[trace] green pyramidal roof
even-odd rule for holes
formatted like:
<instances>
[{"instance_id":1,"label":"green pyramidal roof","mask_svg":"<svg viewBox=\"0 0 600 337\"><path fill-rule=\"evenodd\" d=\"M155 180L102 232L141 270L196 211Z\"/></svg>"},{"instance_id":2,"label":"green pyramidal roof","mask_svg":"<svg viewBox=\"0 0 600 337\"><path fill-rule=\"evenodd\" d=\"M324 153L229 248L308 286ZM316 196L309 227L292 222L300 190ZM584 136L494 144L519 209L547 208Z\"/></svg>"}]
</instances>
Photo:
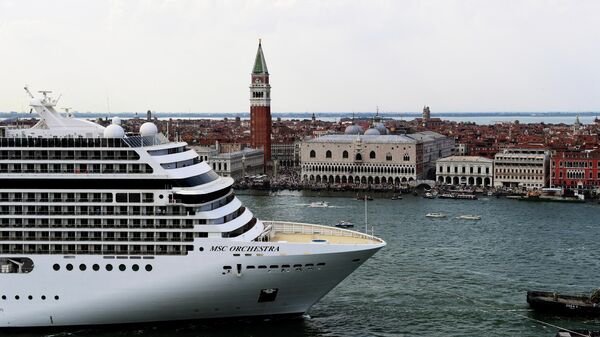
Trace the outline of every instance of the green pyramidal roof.
<instances>
[{"instance_id":1,"label":"green pyramidal roof","mask_svg":"<svg viewBox=\"0 0 600 337\"><path fill-rule=\"evenodd\" d=\"M261 42L259 42L259 44L257 52L253 69L253 74L268 74L268 71L262 49Z\"/></svg>"}]
</instances>

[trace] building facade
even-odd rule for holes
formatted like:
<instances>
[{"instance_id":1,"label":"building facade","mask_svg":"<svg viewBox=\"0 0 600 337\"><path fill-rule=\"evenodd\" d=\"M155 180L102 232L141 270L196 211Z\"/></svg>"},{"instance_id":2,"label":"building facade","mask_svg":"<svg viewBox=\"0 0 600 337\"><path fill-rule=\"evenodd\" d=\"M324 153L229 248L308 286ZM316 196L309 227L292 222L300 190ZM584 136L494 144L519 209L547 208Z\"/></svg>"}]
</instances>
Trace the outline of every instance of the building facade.
<instances>
[{"instance_id":1,"label":"building facade","mask_svg":"<svg viewBox=\"0 0 600 337\"><path fill-rule=\"evenodd\" d=\"M248 175L262 174L264 171L264 154L262 149L256 149L246 148L238 151L226 152L221 152L218 144L214 146L199 146L191 147L198 153L200 161L206 161L213 169L217 173L222 176L231 177L237 181Z\"/></svg>"},{"instance_id":2,"label":"building facade","mask_svg":"<svg viewBox=\"0 0 600 337\"><path fill-rule=\"evenodd\" d=\"M298 140L293 142L289 142L273 143L271 147L271 158L278 161L280 166L287 167L294 167L299 165L299 161L300 143Z\"/></svg>"},{"instance_id":3,"label":"building facade","mask_svg":"<svg viewBox=\"0 0 600 337\"><path fill-rule=\"evenodd\" d=\"M438 159L452 156L455 150L455 140L451 138L432 131L424 131L415 133L409 134L407 136L421 142L423 147L422 163L423 169L423 178L426 179L435 180L436 176L436 169L435 164Z\"/></svg>"},{"instance_id":4,"label":"building facade","mask_svg":"<svg viewBox=\"0 0 600 337\"><path fill-rule=\"evenodd\" d=\"M271 87L269 81L269 75L260 40L251 76L250 95L250 111L251 147L257 149L262 149L264 153L264 159L265 163L271 159L271 136L272 122L270 104L271 101L270 92Z\"/></svg>"},{"instance_id":5,"label":"building facade","mask_svg":"<svg viewBox=\"0 0 600 337\"><path fill-rule=\"evenodd\" d=\"M547 150L543 149L506 149L495 154L494 161L494 186L499 187L518 187L528 189L539 189L548 186L549 178L549 156Z\"/></svg>"},{"instance_id":6,"label":"building facade","mask_svg":"<svg viewBox=\"0 0 600 337\"><path fill-rule=\"evenodd\" d=\"M476 156L452 156L444 158L438 159L436 163L436 181L441 184L452 185L479 186L493 186L494 166L494 161L488 158Z\"/></svg>"},{"instance_id":7,"label":"building facade","mask_svg":"<svg viewBox=\"0 0 600 337\"><path fill-rule=\"evenodd\" d=\"M600 150L595 149L591 150L577 150L557 151L553 153L550 161L551 167L550 172L551 187L561 187L567 189L576 189L591 190L600 188Z\"/></svg>"},{"instance_id":8,"label":"building facade","mask_svg":"<svg viewBox=\"0 0 600 337\"><path fill-rule=\"evenodd\" d=\"M346 184L401 184L421 178L423 173L422 162L423 147L421 142L403 135L370 135L350 134L338 135L327 135L306 141L301 144L300 159L302 180L306 182L321 182Z\"/></svg>"}]
</instances>

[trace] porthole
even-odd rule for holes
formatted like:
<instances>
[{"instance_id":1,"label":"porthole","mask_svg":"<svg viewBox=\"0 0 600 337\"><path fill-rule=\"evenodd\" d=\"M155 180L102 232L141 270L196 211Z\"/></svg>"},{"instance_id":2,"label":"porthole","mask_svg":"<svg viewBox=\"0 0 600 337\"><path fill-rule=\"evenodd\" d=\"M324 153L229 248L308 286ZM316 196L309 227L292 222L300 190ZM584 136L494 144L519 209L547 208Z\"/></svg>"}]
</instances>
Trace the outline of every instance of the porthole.
<instances>
[{"instance_id":1,"label":"porthole","mask_svg":"<svg viewBox=\"0 0 600 337\"><path fill-rule=\"evenodd\" d=\"M124 264L120 264L119 266L119 270L121 271L125 271L126 270L126 266Z\"/></svg>"},{"instance_id":2,"label":"porthole","mask_svg":"<svg viewBox=\"0 0 600 337\"><path fill-rule=\"evenodd\" d=\"M145 270L149 272L152 271L152 265L148 264L145 266Z\"/></svg>"},{"instance_id":3,"label":"porthole","mask_svg":"<svg viewBox=\"0 0 600 337\"><path fill-rule=\"evenodd\" d=\"M57 295L55 296L54 297L55 300L59 300L59 296Z\"/></svg>"},{"instance_id":4,"label":"porthole","mask_svg":"<svg viewBox=\"0 0 600 337\"><path fill-rule=\"evenodd\" d=\"M46 296L44 295L42 295L41 298L42 300L46 300Z\"/></svg>"},{"instance_id":5,"label":"porthole","mask_svg":"<svg viewBox=\"0 0 600 337\"><path fill-rule=\"evenodd\" d=\"M112 271L113 267L111 264L107 264L106 266L106 270L108 271Z\"/></svg>"},{"instance_id":6,"label":"porthole","mask_svg":"<svg viewBox=\"0 0 600 337\"><path fill-rule=\"evenodd\" d=\"M86 266L85 264L80 264L79 268L81 271L85 271L87 267Z\"/></svg>"},{"instance_id":7,"label":"porthole","mask_svg":"<svg viewBox=\"0 0 600 337\"><path fill-rule=\"evenodd\" d=\"M6 300L7 299L6 295L2 295L2 300Z\"/></svg>"},{"instance_id":8,"label":"porthole","mask_svg":"<svg viewBox=\"0 0 600 337\"><path fill-rule=\"evenodd\" d=\"M135 264L133 265L132 266L132 270L134 271L138 271L139 269L139 265Z\"/></svg>"},{"instance_id":9,"label":"porthole","mask_svg":"<svg viewBox=\"0 0 600 337\"><path fill-rule=\"evenodd\" d=\"M98 264L94 264L92 267L92 268L94 271L98 271L100 268Z\"/></svg>"},{"instance_id":10,"label":"porthole","mask_svg":"<svg viewBox=\"0 0 600 337\"><path fill-rule=\"evenodd\" d=\"M29 300L32 300L33 298L32 294L31 296L30 294L28 297Z\"/></svg>"},{"instance_id":11,"label":"porthole","mask_svg":"<svg viewBox=\"0 0 600 337\"><path fill-rule=\"evenodd\" d=\"M18 296L17 294L15 297L16 300L19 300L20 298L19 294Z\"/></svg>"},{"instance_id":12,"label":"porthole","mask_svg":"<svg viewBox=\"0 0 600 337\"><path fill-rule=\"evenodd\" d=\"M159 194L159 199L163 199L164 197L165 196L161 194L160 196Z\"/></svg>"},{"instance_id":13,"label":"porthole","mask_svg":"<svg viewBox=\"0 0 600 337\"><path fill-rule=\"evenodd\" d=\"M201 247L200 246L199 251L204 251L204 249L205 248Z\"/></svg>"},{"instance_id":14,"label":"porthole","mask_svg":"<svg viewBox=\"0 0 600 337\"><path fill-rule=\"evenodd\" d=\"M73 270L73 266L72 264L68 264L67 263L66 268L68 271L72 271Z\"/></svg>"},{"instance_id":15,"label":"porthole","mask_svg":"<svg viewBox=\"0 0 600 337\"><path fill-rule=\"evenodd\" d=\"M54 263L53 268L55 271L59 271L60 270L60 266L59 264L55 264Z\"/></svg>"}]
</instances>

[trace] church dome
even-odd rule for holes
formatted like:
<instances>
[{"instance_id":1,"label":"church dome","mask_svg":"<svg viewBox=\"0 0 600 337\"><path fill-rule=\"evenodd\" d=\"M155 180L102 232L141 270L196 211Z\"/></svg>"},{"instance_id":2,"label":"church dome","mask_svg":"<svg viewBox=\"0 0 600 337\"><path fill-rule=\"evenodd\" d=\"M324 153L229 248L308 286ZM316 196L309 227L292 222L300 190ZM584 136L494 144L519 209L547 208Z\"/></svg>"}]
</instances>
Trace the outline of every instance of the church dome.
<instances>
[{"instance_id":1,"label":"church dome","mask_svg":"<svg viewBox=\"0 0 600 337\"><path fill-rule=\"evenodd\" d=\"M356 125L351 125L347 127L346 128L344 132L346 134L358 135L363 133L363 129L360 126Z\"/></svg>"},{"instance_id":2,"label":"church dome","mask_svg":"<svg viewBox=\"0 0 600 337\"><path fill-rule=\"evenodd\" d=\"M371 129L366 130L364 134L365 135L381 135L380 131L379 130L374 128L369 128Z\"/></svg>"},{"instance_id":3,"label":"church dome","mask_svg":"<svg viewBox=\"0 0 600 337\"><path fill-rule=\"evenodd\" d=\"M383 123L375 123L373 127L378 130L380 134L385 135L389 134L389 130L387 129Z\"/></svg>"}]
</instances>

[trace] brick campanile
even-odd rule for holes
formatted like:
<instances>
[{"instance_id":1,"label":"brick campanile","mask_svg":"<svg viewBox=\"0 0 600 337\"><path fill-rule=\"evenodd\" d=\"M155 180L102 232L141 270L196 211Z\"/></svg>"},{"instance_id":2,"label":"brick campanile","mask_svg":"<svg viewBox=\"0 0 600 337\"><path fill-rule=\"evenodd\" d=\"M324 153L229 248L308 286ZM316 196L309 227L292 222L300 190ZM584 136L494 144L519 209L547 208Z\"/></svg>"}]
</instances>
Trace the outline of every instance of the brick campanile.
<instances>
[{"instance_id":1,"label":"brick campanile","mask_svg":"<svg viewBox=\"0 0 600 337\"><path fill-rule=\"evenodd\" d=\"M262 148L264 152L265 168L267 163L271 158L271 131L272 123L270 107L270 92L269 75L264 57L260 40L251 76L250 95L250 111L251 133L251 146L255 148Z\"/></svg>"}]
</instances>

